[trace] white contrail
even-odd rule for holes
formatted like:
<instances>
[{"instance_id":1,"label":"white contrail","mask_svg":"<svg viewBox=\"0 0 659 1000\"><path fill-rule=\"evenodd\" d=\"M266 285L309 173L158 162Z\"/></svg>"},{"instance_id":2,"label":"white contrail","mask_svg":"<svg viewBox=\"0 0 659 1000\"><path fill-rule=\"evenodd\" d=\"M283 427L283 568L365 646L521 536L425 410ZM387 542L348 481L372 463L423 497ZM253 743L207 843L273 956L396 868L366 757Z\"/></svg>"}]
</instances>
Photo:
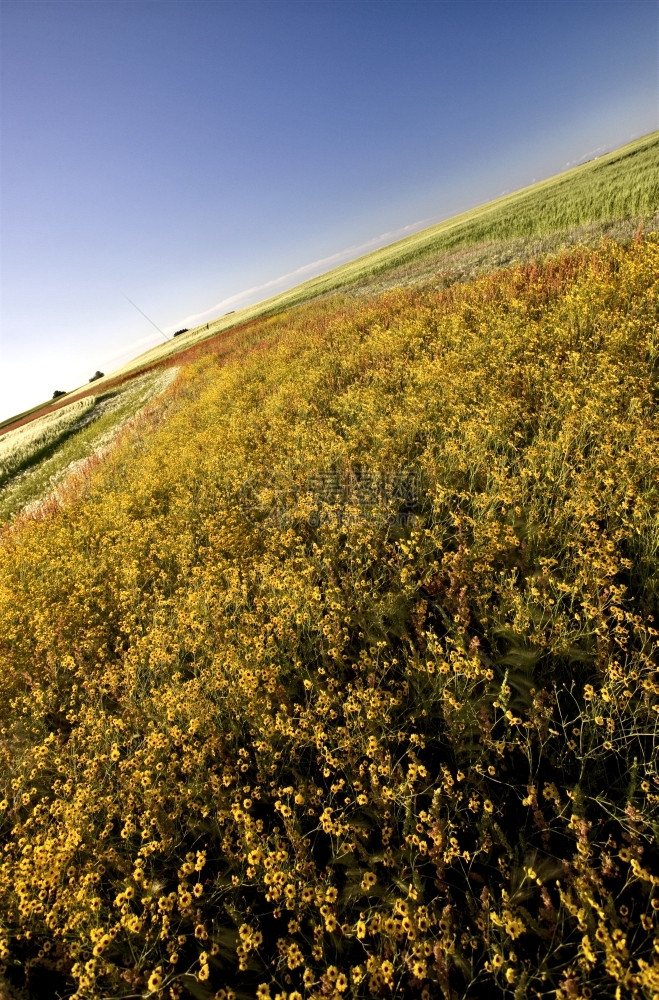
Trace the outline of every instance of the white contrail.
<instances>
[{"instance_id":1,"label":"white contrail","mask_svg":"<svg viewBox=\"0 0 659 1000\"><path fill-rule=\"evenodd\" d=\"M259 285L252 287L228 297L215 304L202 312L190 315L183 321L184 325L194 326L201 320L211 314L219 312L235 305L242 300L253 296L304 275L311 271L319 269L328 269L333 264L338 264L341 260L355 256L376 246L383 241L392 241L435 220L431 218L421 220L392 231L386 232L362 244L350 247L329 256L304 265L292 271Z\"/></svg>"},{"instance_id":2,"label":"white contrail","mask_svg":"<svg viewBox=\"0 0 659 1000\"><path fill-rule=\"evenodd\" d=\"M124 293L122 293L127 300L148 321L167 341L171 338L166 335L155 322L150 319L139 306L135 303Z\"/></svg>"}]
</instances>

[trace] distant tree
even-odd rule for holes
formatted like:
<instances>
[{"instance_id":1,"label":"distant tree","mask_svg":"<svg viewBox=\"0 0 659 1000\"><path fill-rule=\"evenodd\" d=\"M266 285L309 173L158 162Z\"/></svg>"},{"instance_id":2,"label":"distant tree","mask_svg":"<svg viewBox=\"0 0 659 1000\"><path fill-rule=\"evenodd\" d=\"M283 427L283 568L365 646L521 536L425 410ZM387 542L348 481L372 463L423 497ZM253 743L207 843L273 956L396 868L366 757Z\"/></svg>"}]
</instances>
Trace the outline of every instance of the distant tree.
<instances>
[{"instance_id":1,"label":"distant tree","mask_svg":"<svg viewBox=\"0 0 659 1000\"><path fill-rule=\"evenodd\" d=\"M97 370L93 376L89 379L89 382L92 382L103 377L104 377L104 373L102 371L98 370Z\"/></svg>"},{"instance_id":2,"label":"distant tree","mask_svg":"<svg viewBox=\"0 0 659 1000\"><path fill-rule=\"evenodd\" d=\"M172 336L176 337L187 332L188 332L188 328L184 328L177 331Z\"/></svg>"},{"instance_id":3,"label":"distant tree","mask_svg":"<svg viewBox=\"0 0 659 1000\"><path fill-rule=\"evenodd\" d=\"M54 399L67 394L66 393L66 392L61 390L55 390L52 397Z\"/></svg>"}]
</instances>

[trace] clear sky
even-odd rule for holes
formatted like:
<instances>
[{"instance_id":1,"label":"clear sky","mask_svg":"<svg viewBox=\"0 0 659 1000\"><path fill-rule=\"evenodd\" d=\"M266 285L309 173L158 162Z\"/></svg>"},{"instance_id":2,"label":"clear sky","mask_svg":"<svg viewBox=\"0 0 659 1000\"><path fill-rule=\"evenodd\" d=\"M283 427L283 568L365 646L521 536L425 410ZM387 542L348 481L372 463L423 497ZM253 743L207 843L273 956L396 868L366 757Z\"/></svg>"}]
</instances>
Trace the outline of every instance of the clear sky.
<instances>
[{"instance_id":1,"label":"clear sky","mask_svg":"<svg viewBox=\"0 0 659 1000\"><path fill-rule=\"evenodd\" d=\"M0 419L85 382L98 369L108 372L163 338L125 298L129 297L167 334L266 297L414 228L420 228L659 128L659 3L654 0L551 0L424 2L389 0L240 0L236 2L2 0L2 309Z\"/></svg>"}]
</instances>

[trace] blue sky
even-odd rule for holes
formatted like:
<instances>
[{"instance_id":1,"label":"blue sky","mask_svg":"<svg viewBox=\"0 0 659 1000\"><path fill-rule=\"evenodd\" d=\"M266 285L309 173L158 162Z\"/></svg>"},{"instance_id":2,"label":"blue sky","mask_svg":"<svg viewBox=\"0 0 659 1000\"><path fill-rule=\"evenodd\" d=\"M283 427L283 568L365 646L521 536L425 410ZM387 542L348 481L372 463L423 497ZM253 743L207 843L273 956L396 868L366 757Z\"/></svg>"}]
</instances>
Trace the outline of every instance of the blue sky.
<instances>
[{"instance_id":1,"label":"blue sky","mask_svg":"<svg viewBox=\"0 0 659 1000\"><path fill-rule=\"evenodd\" d=\"M227 0L223 2L5 0L2 4L2 335L0 343L0 419L85 382L97 368L110 371L162 338L124 297L128 296L167 333L266 297L384 242L532 182L659 127L659 4L653 0L477 2Z\"/></svg>"}]
</instances>

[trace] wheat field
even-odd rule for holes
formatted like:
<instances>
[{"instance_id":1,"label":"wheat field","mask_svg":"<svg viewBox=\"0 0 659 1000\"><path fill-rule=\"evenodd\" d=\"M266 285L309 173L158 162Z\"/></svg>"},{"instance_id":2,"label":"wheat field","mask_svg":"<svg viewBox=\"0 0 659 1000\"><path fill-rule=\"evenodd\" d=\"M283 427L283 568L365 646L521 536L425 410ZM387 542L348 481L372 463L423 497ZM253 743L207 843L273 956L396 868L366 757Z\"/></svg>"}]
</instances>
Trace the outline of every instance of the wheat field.
<instances>
[{"instance_id":1,"label":"wheat field","mask_svg":"<svg viewBox=\"0 0 659 1000\"><path fill-rule=\"evenodd\" d=\"M0 487L19 471L40 458L48 448L60 441L74 430L84 416L92 410L97 400L93 395L71 403L53 413L38 417L25 425L7 432L0 437Z\"/></svg>"}]
</instances>

